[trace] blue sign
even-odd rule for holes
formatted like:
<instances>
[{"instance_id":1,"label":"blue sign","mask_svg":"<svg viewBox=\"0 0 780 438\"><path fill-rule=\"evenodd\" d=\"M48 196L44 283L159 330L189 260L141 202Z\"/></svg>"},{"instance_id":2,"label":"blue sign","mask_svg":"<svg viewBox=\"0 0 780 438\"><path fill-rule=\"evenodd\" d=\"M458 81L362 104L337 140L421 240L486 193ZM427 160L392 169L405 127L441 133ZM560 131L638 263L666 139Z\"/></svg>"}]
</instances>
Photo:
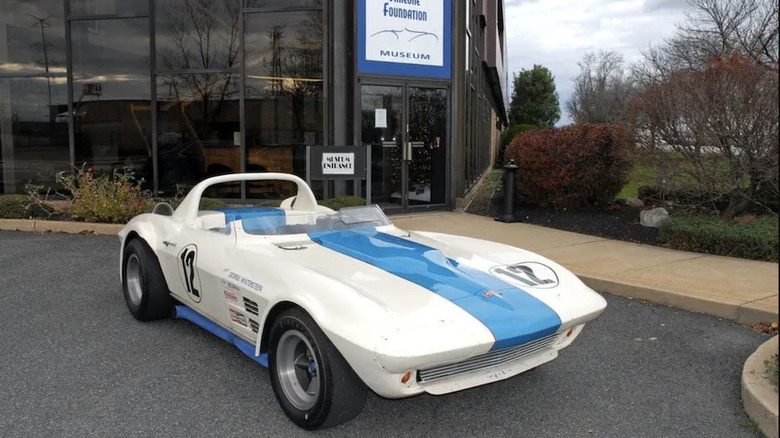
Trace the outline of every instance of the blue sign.
<instances>
[{"instance_id":1,"label":"blue sign","mask_svg":"<svg viewBox=\"0 0 780 438\"><path fill-rule=\"evenodd\" d=\"M451 0L358 0L358 72L365 73L450 79L451 75L452 33Z\"/></svg>"}]
</instances>

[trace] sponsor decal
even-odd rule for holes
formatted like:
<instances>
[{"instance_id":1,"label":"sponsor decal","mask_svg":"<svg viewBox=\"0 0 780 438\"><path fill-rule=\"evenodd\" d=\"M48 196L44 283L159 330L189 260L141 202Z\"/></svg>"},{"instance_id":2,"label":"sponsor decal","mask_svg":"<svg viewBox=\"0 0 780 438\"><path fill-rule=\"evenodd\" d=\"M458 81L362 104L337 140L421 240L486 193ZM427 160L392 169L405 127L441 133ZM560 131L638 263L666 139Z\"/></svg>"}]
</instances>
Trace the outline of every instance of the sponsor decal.
<instances>
[{"instance_id":1,"label":"sponsor decal","mask_svg":"<svg viewBox=\"0 0 780 438\"><path fill-rule=\"evenodd\" d=\"M197 266L197 245L191 244L186 246L179 252L178 257L179 274L185 289L187 293L195 303L199 303L202 298L202 291Z\"/></svg>"},{"instance_id":2,"label":"sponsor decal","mask_svg":"<svg viewBox=\"0 0 780 438\"><path fill-rule=\"evenodd\" d=\"M224 290L224 295L226 300L231 301L237 303L238 301L237 297L238 298L236 294L230 291Z\"/></svg>"},{"instance_id":3,"label":"sponsor decal","mask_svg":"<svg viewBox=\"0 0 780 438\"><path fill-rule=\"evenodd\" d=\"M229 309L230 313L231 319L234 323L241 325L245 327L247 326L247 320L245 315L233 309Z\"/></svg>"},{"instance_id":4,"label":"sponsor decal","mask_svg":"<svg viewBox=\"0 0 780 438\"><path fill-rule=\"evenodd\" d=\"M242 285L255 290L259 292L263 290L263 286L236 273L232 271L228 274L228 278L235 281Z\"/></svg>"},{"instance_id":5,"label":"sponsor decal","mask_svg":"<svg viewBox=\"0 0 780 438\"><path fill-rule=\"evenodd\" d=\"M491 268L490 272L497 277L512 284L523 287L528 287L540 289L549 289L557 287L559 283L558 277L554 270L546 265L538 262L523 262L510 265L500 266Z\"/></svg>"}]
</instances>

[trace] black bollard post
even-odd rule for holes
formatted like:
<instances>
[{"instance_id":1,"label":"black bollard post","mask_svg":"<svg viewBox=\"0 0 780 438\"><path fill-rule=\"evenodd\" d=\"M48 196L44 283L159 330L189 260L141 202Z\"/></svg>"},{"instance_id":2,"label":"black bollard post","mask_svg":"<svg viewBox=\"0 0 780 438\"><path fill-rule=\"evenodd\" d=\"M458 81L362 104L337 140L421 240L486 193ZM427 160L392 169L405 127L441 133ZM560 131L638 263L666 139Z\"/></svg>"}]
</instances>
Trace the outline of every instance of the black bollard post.
<instances>
[{"instance_id":1,"label":"black bollard post","mask_svg":"<svg viewBox=\"0 0 780 438\"><path fill-rule=\"evenodd\" d=\"M519 168L511 158L508 163L502 168L505 170L503 186L504 196L504 210L503 215L495 219L502 222L509 223L518 221L515 215L515 209L514 205L515 197L515 171Z\"/></svg>"}]
</instances>

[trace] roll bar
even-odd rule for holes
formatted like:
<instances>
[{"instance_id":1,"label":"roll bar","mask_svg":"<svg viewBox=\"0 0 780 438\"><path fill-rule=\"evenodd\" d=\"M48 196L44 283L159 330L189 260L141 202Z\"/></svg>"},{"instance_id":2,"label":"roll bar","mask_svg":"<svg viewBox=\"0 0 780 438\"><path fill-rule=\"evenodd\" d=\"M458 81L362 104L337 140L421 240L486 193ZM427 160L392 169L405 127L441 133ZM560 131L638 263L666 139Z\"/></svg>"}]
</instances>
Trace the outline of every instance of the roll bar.
<instances>
[{"instance_id":1,"label":"roll bar","mask_svg":"<svg viewBox=\"0 0 780 438\"><path fill-rule=\"evenodd\" d=\"M296 201L294 205L294 210L299 211L316 211L318 205L315 197L310 188L304 180L295 175L283 173L237 173L233 174L223 175L209 178L195 185L185 197L173 214L173 217L189 225L194 226L197 218L200 201L205 190L209 187L213 185L232 182L272 180L294 182L297 186L297 190Z\"/></svg>"}]
</instances>

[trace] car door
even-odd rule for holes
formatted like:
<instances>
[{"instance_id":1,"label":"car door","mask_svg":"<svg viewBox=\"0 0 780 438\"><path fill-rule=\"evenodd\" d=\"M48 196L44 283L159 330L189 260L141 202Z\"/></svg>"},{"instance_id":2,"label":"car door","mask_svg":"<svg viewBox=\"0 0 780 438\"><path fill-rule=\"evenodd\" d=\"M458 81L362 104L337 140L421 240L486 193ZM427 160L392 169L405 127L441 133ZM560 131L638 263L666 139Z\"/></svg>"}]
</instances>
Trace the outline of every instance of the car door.
<instances>
[{"instance_id":1,"label":"car door","mask_svg":"<svg viewBox=\"0 0 780 438\"><path fill-rule=\"evenodd\" d=\"M185 226L178 230L172 230L164 236L162 264L170 290L182 303L219 322L224 326L229 326L222 284L220 278L224 277L229 250L235 246L235 233L228 227L219 231L207 230Z\"/></svg>"}]
</instances>

